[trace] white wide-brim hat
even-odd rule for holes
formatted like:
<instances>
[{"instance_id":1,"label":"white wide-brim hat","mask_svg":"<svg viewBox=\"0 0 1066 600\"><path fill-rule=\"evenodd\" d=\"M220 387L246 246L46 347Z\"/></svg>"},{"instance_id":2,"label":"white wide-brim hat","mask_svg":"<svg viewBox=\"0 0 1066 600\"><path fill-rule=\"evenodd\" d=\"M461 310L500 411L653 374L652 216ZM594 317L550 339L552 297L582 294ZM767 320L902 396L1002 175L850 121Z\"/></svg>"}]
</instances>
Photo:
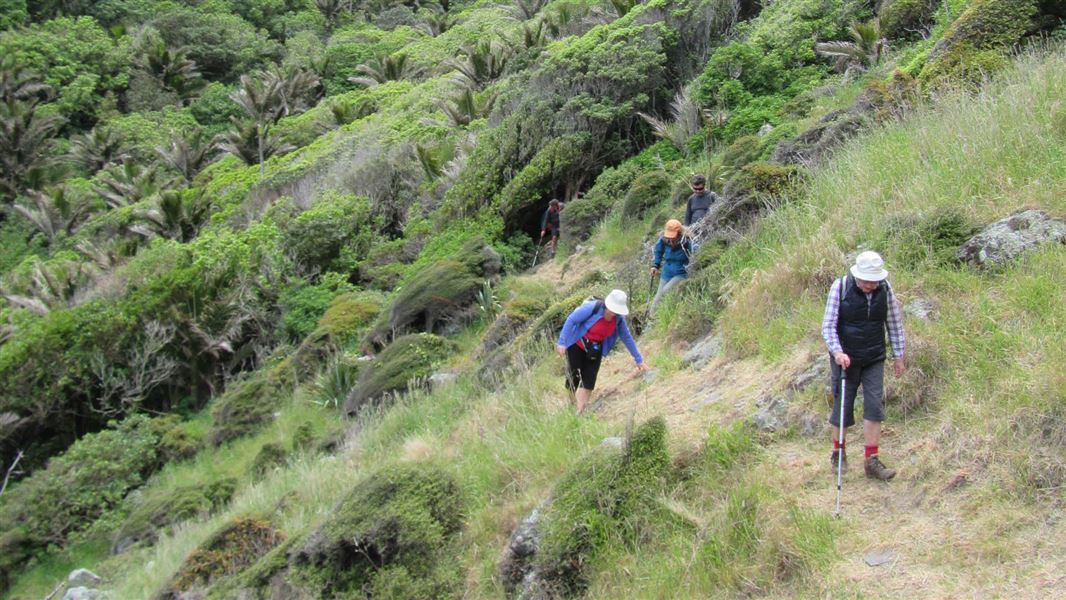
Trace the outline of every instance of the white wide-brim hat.
<instances>
[{"instance_id":1,"label":"white wide-brim hat","mask_svg":"<svg viewBox=\"0 0 1066 600\"><path fill-rule=\"evenodd\" d=\"M606 308L618 315L624 316L628 314L629 312L627 305L627 296L622 290L614 289L606 297L604 301Z\"/></svg>"},{"instance_id":2,"label":"white wide-brim hat","mask_svg":"<svg viewBox=\"0 0 1066 600\"><path fill-rule=\"evenodd\" d=\"M850 268L850 272L856 279L873 282L878 282L887 278L888 272L883 268L884 262L881 256L875 252L871 251L864 251L857 256L854 265Z\"/></svg>"}]
</instances>

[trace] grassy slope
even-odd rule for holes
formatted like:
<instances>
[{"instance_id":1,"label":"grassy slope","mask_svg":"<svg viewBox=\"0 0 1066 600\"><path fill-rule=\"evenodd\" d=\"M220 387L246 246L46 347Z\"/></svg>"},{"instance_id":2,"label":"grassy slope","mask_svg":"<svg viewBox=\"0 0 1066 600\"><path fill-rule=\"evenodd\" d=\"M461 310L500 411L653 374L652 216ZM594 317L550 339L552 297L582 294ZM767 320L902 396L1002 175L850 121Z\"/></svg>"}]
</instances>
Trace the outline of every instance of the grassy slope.
<instances>
[{"instance_id":1,"label":"grassy slope","mask_svg":"<svg viewBox=\"0 0 1066 600\"><path fill-rule=\"evenodd\" d=\"M145 598L162 585L191 550L228 517L256 512L274 514L281 529L294 534L311 528L370 466L396 460L438 460L454 472L469 494L471 507L464 536L467 587L470 597L499 597L494 565L512 527L592 445L647 415L666 414L675 455L691 454L704 441L709 425L745 418L761 395L776 390L821 353L817 332L825 284L846 266L845 254L860 243L883 250L903 301L926 298L939 308L935 320L908 320L914 367L902 382L888 382L903 399L924 390L930 400L904 411L900 402L890 404L884 453L902 472L889 486L867 482L856 469L847 477L844 522L828 519L834 495L825 463L826 441L787 433L763 440L740 464L680 485L661 499L667 516L653 524L659 535L599 558L590 597L705 597L753 594L775 597L1054 596L1063 594L1064 528L1060 521L1064 457L1062 346L1066 257L1061 248L1049 249L1001 272L984 274L951 266L915 249L911 230L892 223L922 223L951 208L973 223L986 223L1025 206L1066 214L1066 54L1024 59L1018 70L977 97L944 98L936 109L863 136L815 174L808 192L768 217L749 239L724 254L730 302L719 320L730 354L698 372L676 370L676 352L663 349L669 311L643 343L662 377L653 387L631 379L627 357L615 356L604 370L598 419L574 419L566 406L556 362L547 352L531 371L491 394L466 379L434 393L414 393L394 408L354 425L350 447L333 457L299 460L240 490L224 513L202 522L188 523L154 547L101 561L102 549L84 546L67 564L95 564L119 598ZM228 464L238 473L265 441L279 438L318 408L299 393L273 429L235 446L165 470L149 487L160 490L187 481L205 464ZM576 260L548 265L530 278L549 279L564 290L590 269ZM12 598L41 598L64 566L45 565L40 576L21 579ZM862 553L885 543L901 552L897 564L877 570L862 565ZM804 396L805 408L821 412L820 398ZM725 540L725 550L708 552L713 540ZM604 253L617 254L610 244L598 244Z\"/></svg>"}]
</instances>

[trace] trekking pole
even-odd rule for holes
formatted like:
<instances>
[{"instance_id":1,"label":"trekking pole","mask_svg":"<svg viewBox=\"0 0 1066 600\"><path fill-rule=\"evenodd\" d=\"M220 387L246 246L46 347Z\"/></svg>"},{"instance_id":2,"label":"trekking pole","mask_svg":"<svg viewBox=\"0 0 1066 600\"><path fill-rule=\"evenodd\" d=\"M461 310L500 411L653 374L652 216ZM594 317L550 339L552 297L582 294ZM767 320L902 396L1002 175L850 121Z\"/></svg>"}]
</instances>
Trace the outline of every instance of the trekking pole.
<instances>
[{"instance_id":1,"label":"trekking pole","mask_svg":"<svg viewBox=\"0 0 1066 600\"><path fill-rule=\"evenodd\" d=\"M532 264L530 268L534 268L537 262L539 255L540 250L543 248L543 243L542 245L544 234L542 233L539 240L537 244L537 248Z\"/></svg>"},{"instance_id":2,"label":"trekking pole","mask_svg":"<svg viewBox=\"0 0 1066 600\"><path fill-rule=\"evenodd\" d=\"M837 471L837 486L836 509L833 516L840 518L841 508L842 480L842 470L844 450L844 414L846 386L846 369L841 365L840 390L840 411L838 440Z\"/></svg>"}]
</instances>

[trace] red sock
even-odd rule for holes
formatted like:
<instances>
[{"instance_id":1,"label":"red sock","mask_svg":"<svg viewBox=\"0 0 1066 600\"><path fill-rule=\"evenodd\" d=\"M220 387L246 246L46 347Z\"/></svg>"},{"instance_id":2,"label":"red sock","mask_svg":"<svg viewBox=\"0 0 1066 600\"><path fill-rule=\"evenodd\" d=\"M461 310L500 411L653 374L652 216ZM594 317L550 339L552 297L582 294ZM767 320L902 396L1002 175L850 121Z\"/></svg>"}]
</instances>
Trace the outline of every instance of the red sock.
<instances>
[{"instance_id":1,"label":"red sock","mask_svg":"<svg viewBox=\"0 0 1066 600\"><path fill-rule=\"evenodd\" d=\"M835 450L845 448L846 441L845 443L841 443L838 439L834 439L833 442L833 449Z\"/></svg>"},{"instance_id":2,"label":"red sock","mask_svg":"<svg viewBox=\"0 0 1066 600\"><path fill-rule=\"evenodd\" d=\"M878 454L878 445L864 445L865 451L865 458L870 458L870 457Z\"/></svg>"}]
</instances>

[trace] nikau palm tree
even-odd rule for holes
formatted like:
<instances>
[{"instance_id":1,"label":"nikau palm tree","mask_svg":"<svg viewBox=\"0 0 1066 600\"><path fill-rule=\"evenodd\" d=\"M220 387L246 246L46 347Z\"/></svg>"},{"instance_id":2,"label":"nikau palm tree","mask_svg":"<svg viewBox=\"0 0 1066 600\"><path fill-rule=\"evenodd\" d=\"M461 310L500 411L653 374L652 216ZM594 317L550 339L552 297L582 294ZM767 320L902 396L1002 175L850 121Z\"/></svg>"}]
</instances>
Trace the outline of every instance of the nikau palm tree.
<instances>
[{"instance_id":1,"label":"nikau palm tree","mask_svg":"<svg viewBox=\"0 0 1066 600\"><path fill-rule=\"evenodd\" d=\"M213 161L219 148L217 142L205 135L202 129L197 128L184 135L174 135L169 145L156 147L155 151L165 163L177 171L184 179L187 184L192 182L197 173Z\"/></svg>"},{"instance_id":2,"label":"nikau palm tree","mask_svg":"<svg viewBox=\"0 0 1066 600\"><path fill-rule=\"evenodd\" d=\"M88 215L91 207L87 202L72 202L68 197L64 186L50 192L31 190L27 193L23 202L17 202L12 205L12 209L32 223L38 230L42 232L51 244L60 233L69 235L75 232Z\"/></svg>"},{"instance_id":3,"label":"nikau palm tree","mask_svg":"<svg viewBox=\"0 0 1066 600\"><path fill-rule=\"evenodd\" d=\"M451 79L461 85L475 89L482 89L489 83L502 75L508 61L510 53L506 47L495 41L482 41L473 45L466 45L461 48L464 58L450 59L444 63L445 67L459 72Z\"/></svg>"},{"instance_id":4,"label":"nikau palm tree","mask_svg":"<svg viewBox=\"0 0 1066 600\"><path fill-rule=\"evenodd\" d=\"M71 148L68 154L69 159L76 164L86 169L89 173L93 174L127 158L128 154L125 149L123 139L111 128L103 126L97 126L87 133L74 138L71 143Z\"/></svg>"},{"instance_id":5,"label":"nikau palm tree","mask_svg":"<svg viewBox=\"0 0 1066 600\"><path fill-rule=\"evenodd\" d=\"M855 23L848 30L853 41L836 41L819 43L815 45L815 51L824 56L836 58L836 68L838 72L844 72L851 66L856 66L860 69L878 64L883 57L887 50L887 41L882 37L878 18L866 23Z\"/></svg>"},{"instance_id":6,"label":"nikau palm tree","mask_svg":"<svg viewBox=\"0 0 1066 600\"><path fill-rule=\"evenodd\" d=\"M368 87L391 81L397 81L417 77L422 70L409 63L406 54L396 54L394 55L378 57L357 66L356 69L362 76L348 78L349 82L358 85L363 85Z\"/></svg>"},{"instance_id":7,"label":"nikau palm tree","mask_svg":"<svg viewBox=\"0 0 1066 600\"><path fill-rule=\"evenodd\" d=\"M156 193L161 187L161 182L158 180L156 166L142 166L131 159L126 159L120 168L99 178L100 184L95 187L96 192L102 197L110 208L119 208L134 204Z\"/></svg>"}]
</instances>

